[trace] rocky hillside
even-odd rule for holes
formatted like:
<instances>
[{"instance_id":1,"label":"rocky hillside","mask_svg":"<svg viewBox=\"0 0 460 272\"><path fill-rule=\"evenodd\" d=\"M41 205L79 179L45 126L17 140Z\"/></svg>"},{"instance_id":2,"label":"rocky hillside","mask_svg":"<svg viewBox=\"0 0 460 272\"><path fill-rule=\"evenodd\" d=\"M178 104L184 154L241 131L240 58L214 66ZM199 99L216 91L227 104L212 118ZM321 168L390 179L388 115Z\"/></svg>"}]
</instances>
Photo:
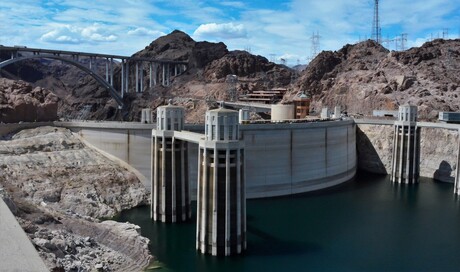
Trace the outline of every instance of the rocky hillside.
<instances>
[{"instance_id":1,"label":"rocky hillside","mask_svg":"<svg viewBox=\"0 0 460 272\"><path fill-rule=\"evenodd\" d=\"M184 106L187 110L187 122L202 122L204 110L215 106L214 100L228 99L251 91L282 87L289 90L284 99L289 102L300 91L310 93L313 99L312 107L318 113L323 106L333 107L339 105L351 114L370 114L373 109L397 109L398 105L409 102L419 106L420 117L431 120L436 118L438 111L460 111L460 104L457 100L460 83L460 79L455 71L459 67L460 55L460 40L438 40L401 52L390 52L380 45L370 40L353 45L347 45L335 52L325 51L320 53L297 78L298 71L269 62L265 57L252 55L244 51L229 51L224 43L197 42L183 32L177 30L157 39L133 56L148 58L168 59L189 62L189 69L183 74L172 79L171 87L156 86L149 89L148 76L144 76L144 92L140 94L132 93L125 96L126 111L122 113L108 93L91 78L76 68L53 61L37 60L14 65L2 71L2 75L14 79L22 79L50 90L59 98L59 117L70 118L108 120L123 120L139 121L141 109L147 107L154 109L172 97L175 104ZM115 87L119 89L121 67L115 66ZM97 65L102 75L106 64L102 62ZM228 79L235 74L238 78L237 84ZM134 68L130 73L130 82L134 82ZM0 59L9 57L0 54Z\"/></svg>"},{"instance_id":2,"label":"rocky hillside","mask_svg":"<svg viewBox=\"0 0 460 272\"><path fill-rule=\"evenodd\" d=\"M80 116L91 118L91 114L86 114L86 110L91 110L95 115L99 115L105 119L116 119L116 105L105 88L102 87L83 71L71 65L58 61L46 59L38 60L27 60L10 65L0 70L0 74L2 77L14 80L22 80L32 85L32 88L39 87L49 90L58 98L58 116L61 118L79 118ZM94 66L96 71L101 75L105 74L105 62L99 60ZM3 54L0 51L0 60L9 59L9 54ZM81 60L84 62L89 60Z\"/></svg>"},{"instance_id":3,"label":"rocky hillside","mask_svg":"<svg viewBox=\"0 0 460 272\"><path fill-rule=\"evenodd\" d=\"M312 95L314 109L319 112L322 107L340 105L342 109L354 114L371 114L373 109L381 109L394 110L401 104L408 103L419 106L419 116L424 119L432 120L437 118L438 111L460 111L460 102L457 98L460 90L460 77L456 71L460 63L460 40L437 40L425 43L422 47L414 48L401 52L390 52L373 41L369 40L355 45L346 45L340 50L335 52L325 51L318 55L302 73L293 91L287 95L287 99L291 98L296 92L305 91Z\"/></svg>"},{"instance_id":4,"label":"rocky hillside","mask_svg":"<svg viewBox=\"0 0 460 272\"><path fill-rule=\"evenodd\" d=\"M293 71L286 67L271 63L265 57L252 55L244 51L229 51L224 43L197 42L183 32L177 30L154 41L144 49L134 54L134 56L164 58L189 62L189 69L183 74L173 78L171 86L166 88L161 86L146 89L142 95L131 94L127 97L130 107L128 120L139 120L140 110L145 107L150 107L154 109L169 99L173 99L174 103L185 107L187 112L186 117L188 122L204 122L204 114L207 109L217 106L214 101L219 100L230 99L229 90L233 88L237 90L236 96L248 90L258 88L263 85L269 87L281 86L286 87L290 82ZM239 83L235 86L226 79L230 75L238 76ZM149 85L146 77L144 87Z\"/></svg>"},{"instance_id":5,"label":"rocky hillside","mask_svg":"<svg viewBox=\"0 0 460 272\"><path fill-rule=\"evenodd\" d=\"M53 121L57 119L58 98L51 92L40 87L33 88L32 85L22 81L16 81L0 78L0 123L30 122L41 121Z\"/></svg>"},{"instance_id":6,"label":"rocky hillside","mask_svg":"<svg viewBox=\"0 0 460 272\"><path fill-rule=\"evenodd\" d=\"M2 71L2 75L12 79L22 79L36 86L42 86L54 92L59 98L59 117L107 120L124 120L139 121L141 109L147 107L154 109L172 97L175 104L184 105L188 110L188 122L201 122L206 109L216 104L212 101L229 98L228 89L235 89L240 93L260 88L287 87L291 82L293 70L286 67L272 63L262 56L255 56L243 51L229 51L224 43L197 42L183 32L177 30L157 39L133 56L147 58L169 59L189 62L189 68L186 73L172 79L172 85L166 88L161 86L148 88L148 76L144 78L144 93L140 94L131 93L125 96L125 102L128 106L125 112L119 111L114 101L104 89L90 77L81 72L77 68L54 61L42 60L35 60L13 65ZM239 82L236 87L227 82L227 75L238 75ZM118 88L121 69L118 65L115 69L115 87ZM130 73L130 82L134 82L134 68ZM8 55L0 55L0 59L10 58ZM100 63L98 69L102 72L104 64Z\"/></svg>"},{"instance_id":7,"label":"rocky hillside","mask_svg":"<svg viewBox=\"0 0 460 272\"><path fill-rule=\"evenodd\" d=\"M86 146L77 137L65 128L44 127L35 129L22 131L6 141L0 141L0 194L17 218L51 271L92 271L97 266L105 271L138 271L147 266L151 258L148 249L148 239L141 237L137 226L109 221L101 222L97 219L111 217L122 210L147 203L147 193L145 188L135 175Z\"/></svg>"}]
</instances>

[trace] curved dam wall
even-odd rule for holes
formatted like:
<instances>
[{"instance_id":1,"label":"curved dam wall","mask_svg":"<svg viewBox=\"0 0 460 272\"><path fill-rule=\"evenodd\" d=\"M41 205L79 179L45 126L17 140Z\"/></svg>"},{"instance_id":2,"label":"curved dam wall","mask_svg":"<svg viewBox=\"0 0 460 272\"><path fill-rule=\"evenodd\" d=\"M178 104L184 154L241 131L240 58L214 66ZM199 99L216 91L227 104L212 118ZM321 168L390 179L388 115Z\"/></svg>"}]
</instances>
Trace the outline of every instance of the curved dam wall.
<instances>
[{"instance_id":1,"label":"curved dam wall","mask_svg":"<svg viewBox=\"0 0 460 272\"><path fill-rule=\"evenodd\" d=\"M272 197L306 192L330 187L352 179L356 172L357 161L356 148L356 127L352 120L338 121L311 123L273 124L251 124L239 126L245 143L246 185L247 198Z\"/></svg>"},{"instance_id":2,"label":"curved dam wall","mask_svg":"<svg viewBox=\"0 0 460 272\"><path fill-rule=\"evenodd\" d=\"M248 198L272 197L306 192L330 187L349 180L355 175L357 167L356 142L356 126L352 120L336 121L312 123L274 124L248 124L239 126L245 143L246 183L246 193ZM77 133L87 141L96 147L119 158L134 167L146 178L145 185L150 191L151 163L151 132L155 125L151 124L106 122L69 122L55 124L66 127ZM189 175L192 194L192 200L196 198L198 144L188 143ZM196 131L205 130L203 126L186 128Z\"/></svg>"},{"instance_id":3,"label":"curved dam wall","mask_svg":"<svg viewBox=\"0 0 460 272\"><path fill-rule=\"evenodd\" d=\"M456 170L458 166L459 138L459 133L460 125L452 124L436 123L418 122L417 125L421 127L420 160L420 176L431 178L441 181L455 183ZM393 121L380 122L374 121L356 120L357 126L358 168L369 172L381 174L391 174L391 167L394 131Z\"/></svg>"}]
</instances>

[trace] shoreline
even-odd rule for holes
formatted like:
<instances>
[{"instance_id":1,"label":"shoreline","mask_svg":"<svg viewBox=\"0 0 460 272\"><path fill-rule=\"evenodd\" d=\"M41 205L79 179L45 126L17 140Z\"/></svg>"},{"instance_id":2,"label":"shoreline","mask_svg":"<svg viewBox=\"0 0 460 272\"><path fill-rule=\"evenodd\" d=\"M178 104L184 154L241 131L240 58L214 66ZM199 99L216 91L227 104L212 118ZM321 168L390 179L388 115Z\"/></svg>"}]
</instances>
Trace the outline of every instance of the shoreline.
<instances>
[{"instance_id":1,"label":"shoreline","mask_svg":"<svg viewBox=\"0 0 460 272\"><path fill-rule=\"evenodd\" d=\"M117 162L111 160L87 146L67 129L51 127L41 127L34 129L26 129L14 135L10 140L0 141L0 166L4 173L0 180L0 186L4 188L2 198L10 200L10 209L47 266L49 270L62 269L66 271L78 270L119 271L140 271L146 268L153 258L148 248L149 239L140 235L138 226L130 223L121 223L105 219L125 210L148 203L148 192L135 174Z\"/></svg>"}]
</instances>

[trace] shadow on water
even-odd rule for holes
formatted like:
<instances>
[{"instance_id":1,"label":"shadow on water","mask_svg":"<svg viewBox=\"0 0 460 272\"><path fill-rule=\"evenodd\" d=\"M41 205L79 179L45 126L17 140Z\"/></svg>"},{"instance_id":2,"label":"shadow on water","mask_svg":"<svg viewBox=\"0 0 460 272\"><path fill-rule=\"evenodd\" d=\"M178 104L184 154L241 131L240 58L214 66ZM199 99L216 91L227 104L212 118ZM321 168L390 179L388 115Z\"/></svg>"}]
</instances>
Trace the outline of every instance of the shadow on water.
<instances>
[{"instance_id":1,"label":"shadow on water","mask_svg":"<svg viewBox=\"0 0 460 272\"><path fill-rule=\"evenodd\" d=\"M261 256L278 256L287 255L291 256L296 255L302 255L308 253L312 253L320 250L320 248L317 244L288 240L283 240L260 229L256 227L248 225L247 228L248 235L253 235L257 237L257 241L252 241L252 244L249 244L247 250L246 255Z\"/></svg>"}]
</instances>

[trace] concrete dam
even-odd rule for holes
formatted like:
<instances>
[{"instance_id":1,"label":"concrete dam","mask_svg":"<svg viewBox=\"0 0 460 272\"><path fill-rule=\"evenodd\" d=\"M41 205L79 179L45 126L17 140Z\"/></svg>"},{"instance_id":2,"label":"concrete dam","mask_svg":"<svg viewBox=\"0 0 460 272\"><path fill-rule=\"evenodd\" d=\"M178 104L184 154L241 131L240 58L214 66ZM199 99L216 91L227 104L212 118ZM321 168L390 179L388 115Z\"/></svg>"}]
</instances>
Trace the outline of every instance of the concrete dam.
<instances>
[{"instance_id":1,"label":"concrete dam","mask_svg":"<svg viewBox=\"0 0 460 272\"><path fill-rule=\"evenodd\" d=\"M246 198L256 198L280 196L306 192L330 187L349 180L355 175L357 167L356 136L356 126L353 120L298 123L240 124L241 136L245 143L246 183ZM99 149L116 157L127 163L139 171L144 178L144 182L147 188L151 189L151 153L152 129L156 128L155 124L109 122L57 122L56 125L66 127L77 133L86 141ZM188 175L191 188L191 198L196 200L196 191L198 171L198 143L188 142ZM184 131L203 133L205 129L203 125L185 125Z\"/></svg>"}]
</instances>

